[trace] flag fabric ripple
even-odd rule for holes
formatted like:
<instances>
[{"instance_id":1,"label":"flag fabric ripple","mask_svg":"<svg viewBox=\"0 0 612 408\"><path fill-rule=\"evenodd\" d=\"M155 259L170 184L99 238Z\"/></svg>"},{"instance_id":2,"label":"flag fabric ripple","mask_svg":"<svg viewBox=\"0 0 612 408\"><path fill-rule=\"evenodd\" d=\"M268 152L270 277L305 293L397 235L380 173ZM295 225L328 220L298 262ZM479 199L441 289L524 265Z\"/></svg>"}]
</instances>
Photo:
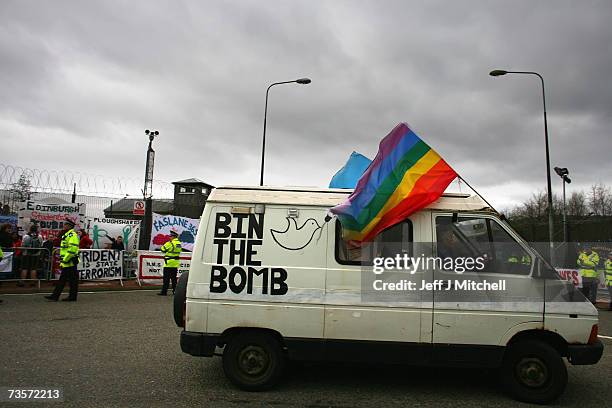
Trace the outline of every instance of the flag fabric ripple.
<instances>
[{"instance_id":1,"label":"flag fabric ripple","mask_svg":"<svg viewBox=\"0 0 612 408\"><path fill-rule=\"evenodd\" d=\"M380 232L404 220L410 215L428 205L440 197L448 185L457 177L457 173L432 149L424 142L404 123L399 123L380 143L377 155L358 181L354 191L345 201L329 210L338 217L342 226L344 239L356 242L370 241Z\"/></svg>"}]
</instances>

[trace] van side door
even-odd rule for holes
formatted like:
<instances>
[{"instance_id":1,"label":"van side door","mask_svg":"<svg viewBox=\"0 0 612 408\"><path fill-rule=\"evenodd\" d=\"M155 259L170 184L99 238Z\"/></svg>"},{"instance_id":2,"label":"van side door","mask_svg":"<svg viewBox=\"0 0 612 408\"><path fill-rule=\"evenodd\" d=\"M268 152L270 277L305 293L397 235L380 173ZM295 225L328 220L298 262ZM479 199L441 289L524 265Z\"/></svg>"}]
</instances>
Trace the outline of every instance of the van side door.
<instances>
[{"instance_id":1,"label":"van side door","mask_svg":"<svg viewBox=\"0 0 612 408\"><path fill-rule=\"evenodd\" d=\"M436 255L441 261L433 270L434 282L438 282L433 291L433 332L432 337L434 358L448 362L493 365L497 364L503 353L501 341L507 333L520 325L542 326L543 320L544 296L544 280L533 278L534 260L533 254L517 235L498 220L495 216L487 214L455 215L432 212L432 223Z\"/></svg>"},{"instance_id":2,"label":"van side door","mask_svg":"<svg viewBox=\"0 0 612 408\"><path fill-rule=\"evenodd\" d=\"M363 361L420 362L425 358L421 348L421 309L420 292L373 293L372 282L376 277L372 271L372 256L390 257L399 254L413 255L414 225L412 220L408 219L380 233L373 243L360 246L353 245L342 238L342 230L340 222L335 218L330 221L326 286L324 335L328 359L348 361Z\"/></svg>"}]
</instances>

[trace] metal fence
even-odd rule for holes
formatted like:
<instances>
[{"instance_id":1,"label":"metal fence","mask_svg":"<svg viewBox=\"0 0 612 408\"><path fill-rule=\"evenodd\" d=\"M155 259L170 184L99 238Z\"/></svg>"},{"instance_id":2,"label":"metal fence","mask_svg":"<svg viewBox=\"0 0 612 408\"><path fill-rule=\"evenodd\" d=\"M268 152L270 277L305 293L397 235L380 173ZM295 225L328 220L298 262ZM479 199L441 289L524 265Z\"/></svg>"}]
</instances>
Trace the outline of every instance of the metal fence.
<instances>
[{"instance_id":1,"label":"metal fence","mask_svg":"<svg viewBox=\"0 0 612 408\"><path fill-rule=\"evenodd\" d=\"M25 286L27 285L40 287L42 281L51 281L56 280L60 270L59 263L59 254L60 248L53 248L53 251L46 248L18 247L2 249L6 258L11 257L11 267L10 271L0 271L0 282L18 282L18 286ZM131 280L137 278L137 252L133 251L120 251L123 253L121 267L121 276L116 279L103 279L106 280ZM78 279L81 281L102 281L102 279Z\"/></svg>"},{"instance_id":2,"label":"metal fence","mask_svg":"<svg viewBox=\"0 0 612 408\"><path fill-rule=\"evenodd\" d=\"M35 283L40 289L40 282L49 279L52 262L52 252L46 248L14 247L3 249L5 259L11 257L11 271L0 271L0 280L5 281L18 281L18 286L24 286L26 282L31 283ZM31 277L36 275L36 278Z\"/></svg>"}]
</instances>

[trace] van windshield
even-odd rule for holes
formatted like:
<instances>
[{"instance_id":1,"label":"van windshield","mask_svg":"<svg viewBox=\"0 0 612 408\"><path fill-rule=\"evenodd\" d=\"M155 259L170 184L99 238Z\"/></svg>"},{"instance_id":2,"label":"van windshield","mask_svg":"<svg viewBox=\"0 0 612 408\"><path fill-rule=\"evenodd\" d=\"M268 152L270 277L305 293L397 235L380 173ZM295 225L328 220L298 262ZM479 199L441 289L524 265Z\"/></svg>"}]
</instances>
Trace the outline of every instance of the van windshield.
<instances>
[{"instance_id":1,"label":"van windshield","mask_svg":"<svg viewBox=\"0 0 612 408\"><path fill-rule=\"evenodd\" d=\"M494 220L486 217L470 216L459 217L456 222L452 222L452 216L436 216L436 244L437 256L442 258L477 257L482 257L486 260L485 267L481 272L529 275L531 271L532 259L528 252L502 227Z\"/></svg>"}]
</instances>

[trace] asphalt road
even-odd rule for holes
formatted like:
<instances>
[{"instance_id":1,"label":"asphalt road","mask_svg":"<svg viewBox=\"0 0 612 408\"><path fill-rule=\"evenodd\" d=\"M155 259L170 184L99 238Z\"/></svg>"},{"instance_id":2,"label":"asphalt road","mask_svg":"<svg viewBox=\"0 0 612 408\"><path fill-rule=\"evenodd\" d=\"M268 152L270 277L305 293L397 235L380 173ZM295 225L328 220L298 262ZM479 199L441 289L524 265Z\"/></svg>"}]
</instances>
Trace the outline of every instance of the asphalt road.
<instances>
[{"instance_id":1,"label":"asphalt road","mask_svg":"<svg viewBox=\"0 0 612 408\"><path fill-rule=\"evenodd\" d=\"M149 291L141 292L110 292L91 294L81 293L77 303L60 302L48 304L41 295L2 296L4 303L0 305L0 386L23 387L64 387L65 402L57 405L80 407L223 406L289 407L300 406L316 408L331 407L362 407L410 406L439 407L512 407L523 405L512 400L502 392L492 372L480 370L423 369L408 367L337 365L292 365L283 383L275 390L263 393L247 393L234 388L224 377L220 358L196 358L182 353L179 344L180 329L175 326L171 316L171 297L162 298ZM606 407L612 400L612 341L603 339L606 346L602 360L595 366L569 366L569 385L557 407ZM612 312L601 311L600 334L612 337Z\"/></svg>"}]
</instances>

